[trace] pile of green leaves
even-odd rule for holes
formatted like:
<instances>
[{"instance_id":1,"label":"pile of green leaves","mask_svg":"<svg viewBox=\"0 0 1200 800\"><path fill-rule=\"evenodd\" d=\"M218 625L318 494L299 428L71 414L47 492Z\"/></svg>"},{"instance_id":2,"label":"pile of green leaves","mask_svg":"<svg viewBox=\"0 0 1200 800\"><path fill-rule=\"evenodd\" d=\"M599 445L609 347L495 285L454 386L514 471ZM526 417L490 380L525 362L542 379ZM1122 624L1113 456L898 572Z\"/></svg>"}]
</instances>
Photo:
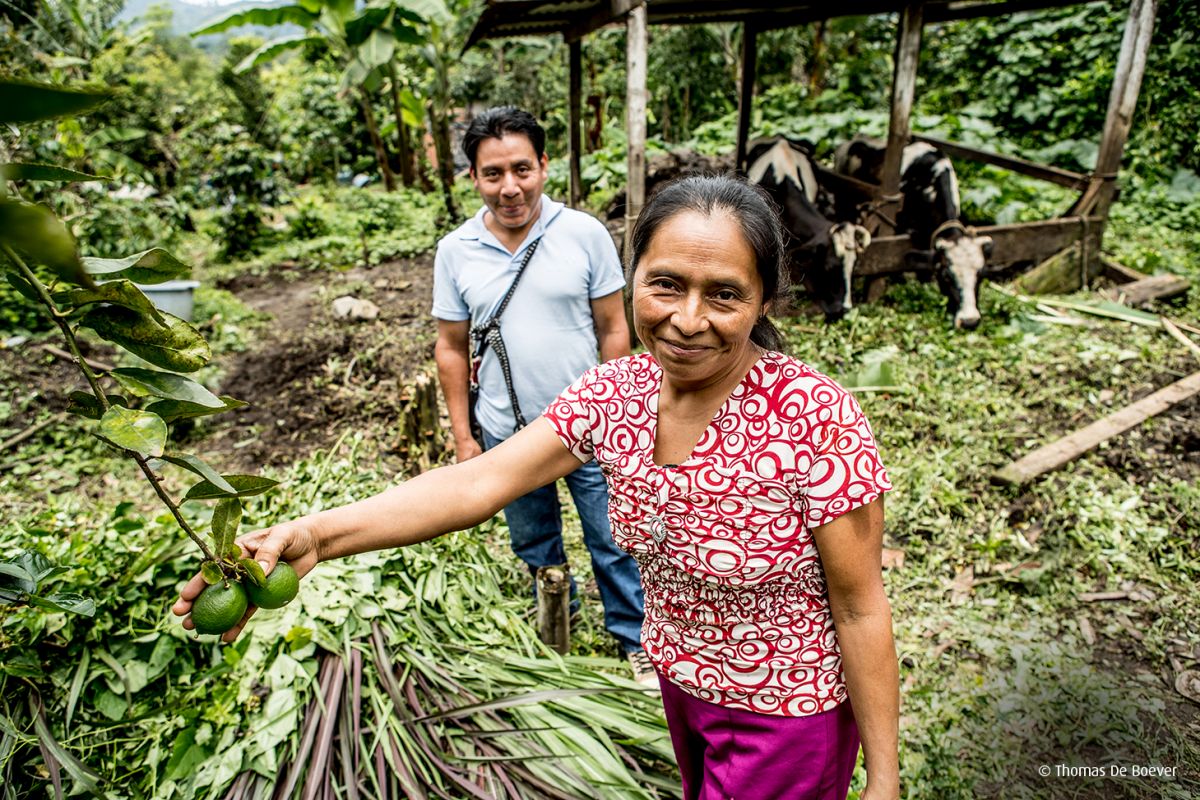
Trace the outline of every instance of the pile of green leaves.
<instances>
[{"instance_id":1,"label":"pile of green leaves","mask_svg":"<svg viewBox=\"0 0 1200 800\"><path fill-rule=\"evenodd\" d=\"M168 798L220 795L236 782L248 792L290 783L300 793L328 776L348 793L343 766L355 765L353 783L363 796L410 796L461 796L463 781L488 780L490 796L529 797L545 786L564 797L671 797L677 792L659 700L628 679L623 662L579 655L562 659L541 645L527 620L529 601L525 572L506 551L506 530L493 524L418 547L322 564L303 581L299 598L281 610L257 613L235 646L193 640L167 612L177 587L194 571L194 561L167 532L173 522L167 514L152 519L125 503L110 514L69 494L45 510L0 527L0 553L23 541L73 564L61 581L98 595L101 613L91 620L28 609L0 610L0 774L19 797L33 796L44 762L37 745L40 736L23 698L36 691L45 713L47 735L57 749L87 768L76 781L110 794ZM283 476L281 489L246 502L247 524L257 525L341 504L382 489L388 482L352 437L343 446L298 463ZM208 512L202 504L188 502L183 513L200 525ZM17 482L0 480L0 496L15 490Z\"/></svg>"}]
</instances>

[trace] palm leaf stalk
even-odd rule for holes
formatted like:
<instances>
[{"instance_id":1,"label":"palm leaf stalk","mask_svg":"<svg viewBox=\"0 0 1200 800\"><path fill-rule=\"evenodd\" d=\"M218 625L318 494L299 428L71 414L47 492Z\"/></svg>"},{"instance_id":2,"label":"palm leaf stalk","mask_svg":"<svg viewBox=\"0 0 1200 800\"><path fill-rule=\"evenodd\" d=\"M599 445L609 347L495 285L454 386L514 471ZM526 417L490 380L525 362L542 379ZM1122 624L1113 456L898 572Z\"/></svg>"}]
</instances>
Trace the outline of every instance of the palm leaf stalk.
<instances>
[{"instance_id":1,"label":"palm leaf stalk","mask_svg":"<svg viewBox=\"0 0 1200 800\"><path fill-rule=\"evenodd\" d=\"M401 593L408 591L406 613L379 615L362 627L365 633L342 643L342 652L326 651L296 733L285 747L291 753L270 785L246 772L238 776L226 797L317 800L365 797L500 800L535 797L569 800L577 798L658 798L678 796L678 784L659 699L628 679L607 673L614 661L596 657L560 657L543 646L495 577L491 556L482 545L453 546L454 560L400 554L406 565L388 576ZM496 628L513 637L507 645L496 647Z\"/></svg>"}]
</instances>

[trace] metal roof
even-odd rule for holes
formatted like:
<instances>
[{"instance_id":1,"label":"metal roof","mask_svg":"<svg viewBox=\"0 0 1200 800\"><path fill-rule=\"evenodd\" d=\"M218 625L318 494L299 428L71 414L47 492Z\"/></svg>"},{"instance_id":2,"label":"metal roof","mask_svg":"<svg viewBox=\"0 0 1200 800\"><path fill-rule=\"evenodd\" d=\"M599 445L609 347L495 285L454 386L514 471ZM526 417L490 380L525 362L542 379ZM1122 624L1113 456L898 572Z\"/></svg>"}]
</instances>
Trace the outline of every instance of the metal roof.
<instances>
[{"instance_id":1,"label":"metal roof","mask_svg":"<svg viewBox=\"0 0 1200 800\"><path fill-rule=\"evenodd\" d=\"M900 12L907 4L904 0L843 0L837 3L819 0L804 2L752 2L748 0L645 0L648 24L687 24L729 22L752 22L761 30L795 26L833 17L869 15ZM467 42L466 49L485 39L560 34L569 39L577 39L603 26L623 19L640 0L486 0L486 5ZM999 16L1040 9L1083 4L1078 0L932 0L924 6L924 22L938 22L984 16Z\"/></svg>"}]
</instances>

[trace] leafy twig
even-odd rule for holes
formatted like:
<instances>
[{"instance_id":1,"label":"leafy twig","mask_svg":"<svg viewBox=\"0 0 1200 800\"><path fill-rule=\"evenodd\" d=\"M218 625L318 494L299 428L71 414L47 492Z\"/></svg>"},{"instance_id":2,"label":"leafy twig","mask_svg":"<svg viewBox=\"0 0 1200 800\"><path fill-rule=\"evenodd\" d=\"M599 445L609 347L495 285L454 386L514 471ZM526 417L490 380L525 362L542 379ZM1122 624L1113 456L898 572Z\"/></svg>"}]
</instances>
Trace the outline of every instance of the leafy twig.
<instances>
[{"instance_id":1,"label":"leafy twig","mask_svg":"<svg viewBox=\"0 0 1200 800\"><path fill-rule=\"evenodd\" d=\"M102 409L108 411L111 405L89 363L81 353L74 332L63 314L59 312L48 291L35 274L8 244L2 244L3 251L17 268L24 279L37 295L46 312L59 328L63 335L75 364L85 377ZM160 479L151 468L146 457L129 450L124 450L138 465L160 499L168 508L180 527L200 548L206 559L221 564L204 541L191 527L181 514L179 507L161 486Z\"/></svg>"}]
</instances>

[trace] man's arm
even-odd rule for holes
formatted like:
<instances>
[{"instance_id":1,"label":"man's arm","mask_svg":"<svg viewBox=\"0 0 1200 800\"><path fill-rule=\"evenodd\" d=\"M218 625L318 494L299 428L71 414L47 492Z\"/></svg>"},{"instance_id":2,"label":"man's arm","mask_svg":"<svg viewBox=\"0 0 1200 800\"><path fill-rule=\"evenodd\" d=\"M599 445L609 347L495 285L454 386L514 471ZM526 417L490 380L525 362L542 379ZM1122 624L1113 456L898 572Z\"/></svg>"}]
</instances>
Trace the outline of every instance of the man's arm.
<instances>
[{"instance_id":1,"label":"man's arm","mask_svg":"<svg viewBox=\"0 0 1200 800\"><path fill-rule=\"evenodd\" d=\"M898 753L899 683L890 607L884 591L881 569L884 500L880 498L812 530L825 574L831 610L841 651L846 684L861 738L867 777L862 800L893 800L899 796Z\"/></svg>"},{"instance_id":2,"label":"man's arm","mask_svg":"<svg viewBox=\"0 0 1200 800\"><path fill-rule=\"evenodd\" d=\"M470 320L452 321L438 319L438 335L434 352L440 383L450 417L452 434L454 439L457 462L463 462L481 454L482 449L471 435L469 422L468 389L470 370L469 334Z\"/></svg>"},{"instance_id":3,"label":"man's arm","mask_svg":"<svg viewBox=\"0 0 1200 800\"><path fill-rule=\"evenodd\" d=\"M591 301L591 308L596 329L601 363L631 354L630 334L626 319L622 291L618 291Z\"/></svg>"}]
</instances>

